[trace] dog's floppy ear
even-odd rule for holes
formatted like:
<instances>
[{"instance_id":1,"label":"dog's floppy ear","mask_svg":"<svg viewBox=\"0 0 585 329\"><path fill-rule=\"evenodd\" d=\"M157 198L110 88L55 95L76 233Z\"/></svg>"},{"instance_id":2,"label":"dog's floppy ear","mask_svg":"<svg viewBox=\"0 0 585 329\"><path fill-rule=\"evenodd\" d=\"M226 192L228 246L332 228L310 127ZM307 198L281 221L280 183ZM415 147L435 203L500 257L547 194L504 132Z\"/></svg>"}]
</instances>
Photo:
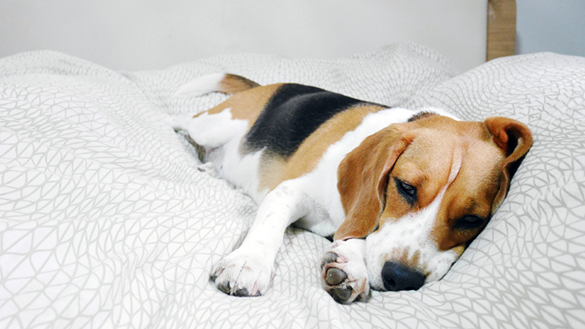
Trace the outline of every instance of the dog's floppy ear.
<instances>
[{"instance_id":1,"label":"dog's floppy ear","mask_svg":"<svg viewBox=\"0 0 585 329\"><path fill-rule=\"evenodd\" d=\"M392 125L366 138L358 147L353 150L343 159L338 168L338 189L343 207L346 215L346 219L337 230L334 237L335 240L345 240L353 238L364 238L377 227L379 217L385 206L386 191L389 179L389 175L396 161L413 139L413 135L401 132L398 125Z\"/></svg>"},{"instance_id":2,"label":"dog's floppy ear","mask_svg":"<svg viewBox=\"0 0 585 329\"><path fill-rule=\"evenodd\" d=\"M485 124L491 135L493 141L504 153L506 157L502 165L501 172L501 179L500 188L494 200L492 207L492 214L496 211L503 201L510 187L510 181L532 144L533 140L531 132L527 126L515 120L501 117L490 117L485 120Z\"/></svg>"}]
</instances>

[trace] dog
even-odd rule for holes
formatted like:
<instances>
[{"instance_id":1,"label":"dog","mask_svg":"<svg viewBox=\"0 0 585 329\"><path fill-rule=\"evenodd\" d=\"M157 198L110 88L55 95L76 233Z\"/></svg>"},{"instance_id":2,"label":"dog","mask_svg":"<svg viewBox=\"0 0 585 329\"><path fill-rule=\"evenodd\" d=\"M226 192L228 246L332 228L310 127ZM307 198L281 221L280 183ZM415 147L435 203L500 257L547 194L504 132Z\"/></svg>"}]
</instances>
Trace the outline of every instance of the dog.
<instances>
[{"instance_id":1,"label":"dog","mask_svg":"<svg viewBox=\"0 0 585 329\"><path fill-rule=\"evenodd\" d=\"M202 77L184 85L174 94L178 97L190 97L216 92L233 95L219 105L196 115L172 117L170 122L175 130L186 130L192 140L202 148L203 170L212 172L244 190L259 206L255 220L241 246L222 259L210 276L220 291L237 296L259 296L265 293L271 281L276 254L282 243L286 226L293 225L333 239L321 262L321 279L324 289L339 303L347 304L368 299L372 289L383 291L417 290L427 283L441 279L474 238L479 234L506 196L513 174L532 145L532 136L528 126L509 118L491 117L482 122L463 122L440 108L409 109L388 107L306 85L283 83L262 86L244 77L220 73Z\"/></svg>"}]
</instances>

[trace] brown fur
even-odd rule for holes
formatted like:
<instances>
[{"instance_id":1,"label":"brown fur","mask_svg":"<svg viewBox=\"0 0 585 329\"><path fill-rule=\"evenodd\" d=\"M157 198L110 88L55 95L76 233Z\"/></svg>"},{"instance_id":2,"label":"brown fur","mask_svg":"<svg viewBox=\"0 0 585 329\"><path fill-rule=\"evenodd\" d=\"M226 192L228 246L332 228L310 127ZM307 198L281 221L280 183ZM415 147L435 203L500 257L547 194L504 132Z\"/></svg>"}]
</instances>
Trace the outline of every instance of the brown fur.
<instances>
[{"instance_id":1,"label":"brown fur","mask_svg":"<svg viewBox=\"0 0 585 329\"><path fill-rule=\"evenodd\" d=\"M403 133L403 125L392 125L368 137L355 149L344 158L338 169L338 188L345 213L346 219L335 233L335 239L363 238L375 229L381 212L385 205L385 192L388 185L388 175L393 165L412 140L412 136Z\"/></svg>"},{"instance_id":2,"label":"brown fur","mask_svg":"<svg viewBox=\"0 0 585 329\"><path fill-rule=\"evenodd\" d=\"M259 84L242 76L230 74L226 74L224 78L220 81L219 86L219 91L228 94L235 94L247 90L261 86Z\"/></svg>"},{"instance_id":3,"label":"brown fur","mask_svg":"<svg viewBox=\"0 0 585 329\"><path fill-rule=\"evenodd\" d=\"M271 84L273 85L262 86L239 92L218 105L205 112L209 114L216 114L220 113L230 107L233 119L246 120L248 121L248 127L252 127L261 112L278 88L279 88L284 84ZM201 112L193 117L201 116Z\"/></svg>"},{"instance_id":4,"label":"brown fur","mask_svg":"<svg viewBox=\"0 0 585 329\"><path fill-rule=\"evenodd\" d=\"M384 108L380 106L370 105L360 105L342 112L336 115L326 122L306 139L288 161L277 157L263 159L261 168L259 190L267 189L271 190L283 181L299 177L314 170L321 158L330 146L341 139L346 133L355 129L368 114L376 112Z\"/></svg>"},{"instance_id":5,"label":"brown fur","mask_svg":"<svg viewBox=\"0 0 585 329\"><path fill-rule=\"evenodd\" d=\"M441 250L456 249L462 252L461 247L482 229L466 230L452 230L455 221L463 215L474 214L487 219L495 211L509 188L510 167L528 151L532 142L531 134L525 126L513 120L501 118L489 118L484 122L461 122L440 116L430 116L412 122L393 125L369 137L343 160L339 168L339 189L347 218L335 234L335 239L363 238L385 222L399 219L408 213L417 211L426 207L434 200L448 181L456 154L460 155L460 168L445 194L432 234ZM399 195L393 177L397 177L418 188L418 200L412 207ZM508 151L508 138L518 138L517 148Z\"/></svg>"},{"instance_id":6,"label":"brown fur","mask_svg":"<svg viewBox=\"0 0 585 329\"><path fill-rule=\"evenodd\" d=\"M528 128L515 120L497 117L489 118L482 122L461 122L442 116L424 113L411 122L392 125L368 137L344 158L338 169L338 188L346 218L335 234L335 239L363 238L385 222L399 219L408 213L420 210L428 206L449 182L432 234L440 250L454 250L460 254L465 249L464 244L475 236L482 228L471 230L453 230L455 221L465 215L473 214L488 219L500 205L507 193L514 168L527 152L532 144L532 136ZM358 105L334 116L308 137L288 160L274 156L264 155L260 165L260 190L273 189L283 181L299 177L314 170L329 147L358 126L368 114L380 111L384 107L373 105ZM247 120L250 129L272 96L283 84L259 86L254 82L238 76L228 75L219 83L221 92L236 94L207 112L214 115L230 107L233 119ZM417 188L417 202L413 205L408 204L396 189L394 176ZM416 261L405 259L405 264Z\"/></svg>"}]
</instances>

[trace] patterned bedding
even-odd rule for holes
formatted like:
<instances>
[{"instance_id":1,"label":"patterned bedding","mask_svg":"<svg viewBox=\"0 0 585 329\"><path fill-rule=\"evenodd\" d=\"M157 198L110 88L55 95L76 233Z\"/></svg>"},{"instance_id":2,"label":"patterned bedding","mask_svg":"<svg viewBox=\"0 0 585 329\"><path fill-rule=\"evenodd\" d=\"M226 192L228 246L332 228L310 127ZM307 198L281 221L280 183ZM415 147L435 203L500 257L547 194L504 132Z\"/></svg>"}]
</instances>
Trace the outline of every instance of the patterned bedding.
<instances>
[{"instance_id":1,"label":"patterned bedding","mask_svg":"<svg viewBox=\"0 0 585 329\"><path fill-rule=\"evenodd\" d=\"M497 59L459 76L448 62L435 52L415 44L394 44L376 51L333 60L290 59L260 54L217 56L156 71L118 72L60 53L45 51L24 53L0 59L0 328L458 328L585 327L585 59L546 53ZM310 232L289 228L278 256L275 277L267 296L255 298L230 297L218 291L209 280L210 269L242 240L254 217L256 206L242 191L198 171L196 153L183 134L178 134L165 124L166 116L204 110L226 98L218 94L180 100L171 96L178 86L198 76L219 71L241 74L260 83L295 82L313 85L371 101L396 106L443 106L465 119L479 120L491 115L508 116L529 124L536 142L514 178L509 196L486 228L443 279L413 292L374 292L369 302L346 306L337 304L320 286L319 261L329 241Z\"/></svg>"}]
</instances>

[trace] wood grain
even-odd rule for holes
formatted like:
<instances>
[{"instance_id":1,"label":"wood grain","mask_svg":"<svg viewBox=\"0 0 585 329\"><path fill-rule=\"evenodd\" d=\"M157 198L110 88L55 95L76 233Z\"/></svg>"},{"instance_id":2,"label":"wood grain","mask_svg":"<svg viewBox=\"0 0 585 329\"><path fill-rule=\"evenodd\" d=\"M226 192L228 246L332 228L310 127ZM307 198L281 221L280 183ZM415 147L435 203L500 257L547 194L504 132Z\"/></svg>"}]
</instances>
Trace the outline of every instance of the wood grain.
<instances>
[{"instance_id":1,"label":"wood grain","mask_svg":"<svg viewBox=\"0 0 585 329\"><path fill-rule=\"evenodd\" d=\"M515 55L516 27L516 0L488 0L488 27L486 61L503 56Z\"/></svg>"}]
</instances>

